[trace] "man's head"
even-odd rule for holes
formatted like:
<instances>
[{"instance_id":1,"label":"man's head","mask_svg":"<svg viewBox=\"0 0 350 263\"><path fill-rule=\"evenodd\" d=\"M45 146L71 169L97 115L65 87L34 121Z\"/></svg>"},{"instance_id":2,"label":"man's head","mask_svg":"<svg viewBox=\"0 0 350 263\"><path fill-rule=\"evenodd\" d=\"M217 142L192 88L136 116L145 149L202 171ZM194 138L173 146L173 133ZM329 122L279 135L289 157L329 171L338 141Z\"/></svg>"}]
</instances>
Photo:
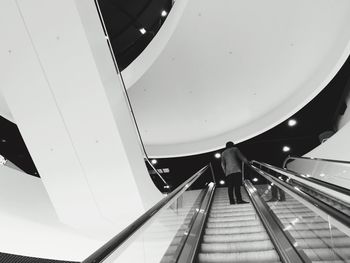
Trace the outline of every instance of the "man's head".
<instances>
[{"instance_id":1,"label":"man's head","mask_svg":"<svg viewBox=\"0 0 350 263\"><path fill-rule=\"evenodd\" d=\"M230 141L226 143L226 149L234 147L236 145L231 141Z\"/></svg>"}]
</instances>

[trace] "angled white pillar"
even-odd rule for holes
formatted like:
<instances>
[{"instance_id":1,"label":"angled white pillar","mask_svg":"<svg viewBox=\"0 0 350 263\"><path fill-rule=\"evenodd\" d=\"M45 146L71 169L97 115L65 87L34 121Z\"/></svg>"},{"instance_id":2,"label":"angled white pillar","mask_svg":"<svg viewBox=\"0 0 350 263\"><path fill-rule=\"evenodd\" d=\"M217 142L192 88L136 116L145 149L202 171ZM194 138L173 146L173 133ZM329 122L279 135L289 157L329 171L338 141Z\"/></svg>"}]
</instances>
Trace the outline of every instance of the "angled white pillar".
<instances>
[{"instance_id":1,"label":"angled white pillar","mask_svg":"<svg viewBox=\"0 0 350 263\"><path fill-rule=\"evenodd\" d=\"M84 227L92 228L111 223L117 230L123 228L162 197L151 181L143 161L143 157L129 110L123 92L122 86L115 69L94 3L86 0L62 0L58 1L36 0L4 0L0 2L1 58L0 62L1 80L1 88L14 120L18 126L35 163L58 215L62 222L78 228Z\"/></svg>"}]
</instances>

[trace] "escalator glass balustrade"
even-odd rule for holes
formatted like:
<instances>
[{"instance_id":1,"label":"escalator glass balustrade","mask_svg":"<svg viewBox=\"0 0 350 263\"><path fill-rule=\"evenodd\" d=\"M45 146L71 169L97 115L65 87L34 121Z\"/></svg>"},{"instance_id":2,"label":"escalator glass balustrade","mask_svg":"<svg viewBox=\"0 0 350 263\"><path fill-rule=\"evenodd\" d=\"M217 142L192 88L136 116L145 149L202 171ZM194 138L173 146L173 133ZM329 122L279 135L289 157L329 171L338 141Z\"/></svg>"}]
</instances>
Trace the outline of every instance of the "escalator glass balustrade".
<instances>
[{"instance_id":1,"label":"escalator glass balustrade","mask_svg":"<svg viewBox=\"0 0 350 263\"><path fill-rule=\"evenodd\" d=\"M349 205L345 202L317 189L298 181L296 177L288 178L285 172L277 169L263 169L255 164L249 166L254 173L258 173L267 179L267 184L253 186L247 179L242 187L243 198L250 203L230 205L226 187L216 188L212 170L207 167L202 169L170 194L160 209L151 212L147 220L142 220L137 230L117 235L116 240L123 240L116 242L111 242L96 252L97 257L93 255L82 263L109 262L159 262L163 263L178 262L185 263L190 262L207 263L214 262L238 262L242 263L265 262L287 262L291 263L302 262L350 262L350 212ZM211 171L205 189L192 189L191 185L206 172Z\"/></svg>"}]
</instances>

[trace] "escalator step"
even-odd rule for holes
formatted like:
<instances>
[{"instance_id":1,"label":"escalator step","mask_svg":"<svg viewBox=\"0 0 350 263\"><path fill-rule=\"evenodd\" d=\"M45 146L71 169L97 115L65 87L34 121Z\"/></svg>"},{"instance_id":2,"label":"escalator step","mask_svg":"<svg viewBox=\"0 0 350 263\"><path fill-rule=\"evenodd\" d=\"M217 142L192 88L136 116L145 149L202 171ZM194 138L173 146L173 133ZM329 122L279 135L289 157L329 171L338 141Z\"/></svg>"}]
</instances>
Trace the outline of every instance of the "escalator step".
<instances>
[{"instance_id":1,"label":"escalator step","mask_svg":"<svg viewBox=\"0 0 350 263\"><path fill-rule=\"evenodd\" d=\"M245 226L253 226L260 225L260 222L256 220L239 220L241 221L223 222L207 222L207 228L221 228Z\"/></svg>"},{"instance_id":2,"label":"escalator step","mask_svg":"<svg viewBox=\"0 0 350 263\"><path fill-rule=\"evenodd\" d=\"M349 248L336 248L332 249L324 248L314 248L310 249L303 249L306 254L310 259L311 261L318 260L324 260L331 261L336 260L349 259L350 257L350 252ZM350 260L346 260L348 261L342 261L345 262L349 262Z\"/></svg>"},{"instance_id":3,"label":"escalator step","mask_svg":"<svg viewBox=\"0 0 350 263\"><path fill-rule=\"evenodd\" d=\"M251 215L247 216L243 217L245 218L239 217L217 217L219 218L210 217L208 218L208 222L230 222L246 220L253 220L251 221L257 220L258 216L256 215Z\"/></svg>"},{"instance_id":4,"label":"escalator step","mask_svg":"<svg viewBox=\"0 0 350 263\"><path fill-rule=\"evenodd\" d=\"M242 252L261 251L272 250L275 248L274 247L270 240L263 240L261 241L250 241L246 242L226 243L204 243L201 245L201 249L202 253L233 253Z\"/></svg>"},{"instance_id":5,"label":"escalator step","mask_svg":"<svg viewBox=\"0 0 350 263\"><path fill-rule=\"evenodd\" d=\"M257 233L248 233L243 236L244 235L204 235L203 238L203 242L208 243L218 243L231 242L248 241L252 241L265 240L270 238L266 232L259 232Z\"/></svg>"},{"instance_id":6,"label":"escalator step","mask_svg":"<svg viewBox=\"0 0 350 263\"><path fill-rule=\"evenodd\" d=\"M267 263L280 262L277 254L275 250L271 250L267 251L256 251L252 252L232 253L199 253L198 258L200 263L229 263L227 262L233 263L231 262L240 263L246 263L257 262L262 263L266 262Z\"/></svg>"},{"instance_id":7,"label":"escalator step","mask_svg":"<svg viewBox=\"0 0 350 263\"><path fill-rule=\"evenodd\" d=\"M322 238L302 239L298 239L297 244L302 248L330 248L334 247L339 248L349 248L350 246L350 238L348 237L333 237L331 238Z\"/></svg>"},{"instance_id":8,"label":"escalator step","mask_svg":"<svg viewBox=\"0 0 350 263\"><path fill-rule=\"evenodd\" d=\"M255 226L243 226L239 227L219 228L206 228L205 230L205 234L212 235L216 235L235 234L243 234L260 232L264 232L266 231L264 227L262 225L259 225Z\"/></svg>"}]
</instances>

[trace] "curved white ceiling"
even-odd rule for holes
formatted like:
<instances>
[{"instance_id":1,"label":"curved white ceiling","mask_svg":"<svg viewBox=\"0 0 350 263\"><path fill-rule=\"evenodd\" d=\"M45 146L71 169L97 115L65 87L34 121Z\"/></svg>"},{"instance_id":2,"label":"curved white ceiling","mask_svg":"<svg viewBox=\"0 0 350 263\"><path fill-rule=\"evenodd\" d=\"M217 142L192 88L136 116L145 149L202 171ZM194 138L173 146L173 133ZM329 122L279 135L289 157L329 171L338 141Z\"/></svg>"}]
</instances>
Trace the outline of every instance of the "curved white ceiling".
<instances>
[{"instance_id":1,"label":"curved white ceiling","mask_svg":"<svg viewBox=\"0 0 350 263\"><path fill-rule=\"evenodd\" d=\"M1 116L11 121L12 122L13 122L13 118L6 101L1 91L1 87L0 89L0 116Z\"/></svg>"},{"instance_id":2,"label":"curved white ceiling","mask_svg":"<svg viewBox=\"0 0 350 263\"><path fill-rule=\"evenodd\" d=\"M248 139L267 130L289 117L306 104L325 87L346 60L350 50L350 1L346 0L281 1L277 0L223 0L219 1L199 0L177 0L174 7L162 29L140 57L128 68L123 72L129 91L131 100L146 148L150 156L177 156L205 152L223 147L227 140L238 142ZM149 54L158 55L150 59Z\"/></svg>"}]
</instances>

